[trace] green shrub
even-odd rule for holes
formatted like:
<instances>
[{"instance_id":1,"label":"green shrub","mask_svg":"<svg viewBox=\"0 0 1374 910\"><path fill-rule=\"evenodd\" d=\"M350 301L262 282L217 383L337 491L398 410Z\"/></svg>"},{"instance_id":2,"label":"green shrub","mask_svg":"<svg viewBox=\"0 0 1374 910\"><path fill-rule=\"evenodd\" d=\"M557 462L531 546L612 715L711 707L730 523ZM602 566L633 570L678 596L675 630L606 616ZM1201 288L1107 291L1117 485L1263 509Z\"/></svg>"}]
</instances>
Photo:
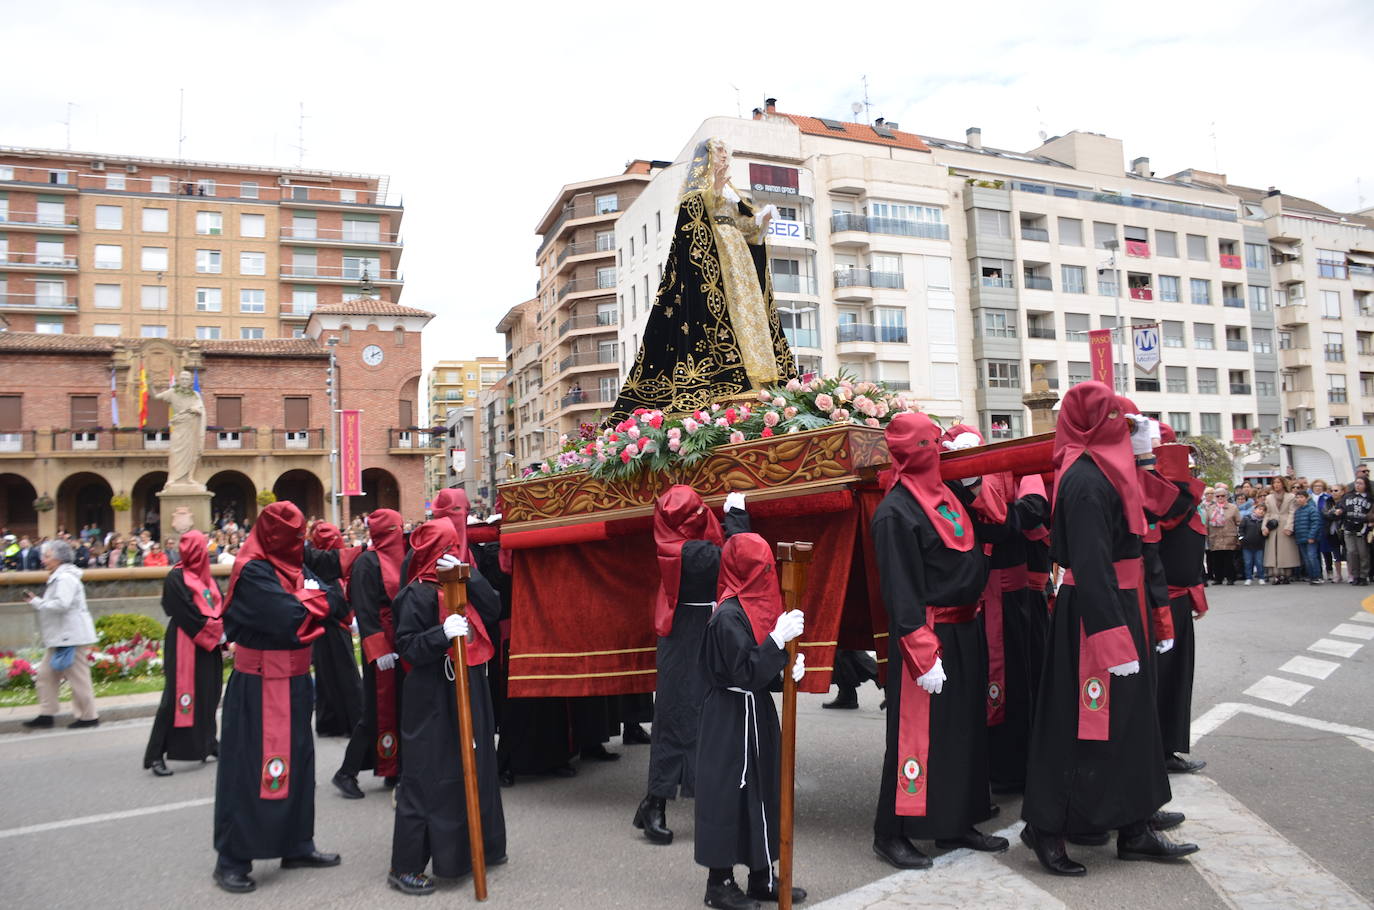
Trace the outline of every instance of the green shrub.
<instances>
[{"instance_id":1,"label":"green shrub","mask_svg":"<svg viewBox=\"0 0 1374 910\"><path fill-rule=\"evenodd\" d=\"M101 649L115 642L128 641L138 636L147 641L161 641L164 636L164 626L152 618L141 614L111 614L97 618L95 623L99 638L98 644Z\"/></svg>"}]
</instances>

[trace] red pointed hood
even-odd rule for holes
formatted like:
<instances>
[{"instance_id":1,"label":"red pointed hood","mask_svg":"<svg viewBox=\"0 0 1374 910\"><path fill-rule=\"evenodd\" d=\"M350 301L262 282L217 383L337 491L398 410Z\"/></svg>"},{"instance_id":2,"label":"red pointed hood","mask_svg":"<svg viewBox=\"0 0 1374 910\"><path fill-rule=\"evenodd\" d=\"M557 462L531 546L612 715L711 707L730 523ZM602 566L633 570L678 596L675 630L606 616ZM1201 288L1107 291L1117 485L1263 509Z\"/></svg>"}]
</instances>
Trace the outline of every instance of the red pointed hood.
<instances>
[{"instance_id":1,"label":"red pointed hood","mask_svg":"<svg viewBox=\"0 0 1374 910\"><path fill-rule=\"evenodd\" d=\"M1056 426L1054 449L1055 478L1054 491L1055 502L1059 503L1059 486L1064 473L1082 456L1088 453L1120 495L1126 524L1131 533L1143 536L1147 530L1129 435L1129 426L1123 415L1129 403L1101 382L1089 381L1074 386L1065 395Z\"/></svg>"},{"instance_id":2,"label":"red pointed hood","mask_svg":"<svg viewBox=\"0 0 1374 910\"><path fill-rule=\"evenodd\" d=\"M467 523L470 510L470 505L466 492L457 488L446 488L438 492L433 501L431 511L434 518L447 518L451 523L457 535L457 552L461 560L469 564L473 563L468 544L468 527Z\"/></svg>"},{"instance_id":3,"label":"red pointed hood","mask_svg":"<svg viewBox=\"0 0 1374 910\"><path fill-rule=\"evenodd\" d=\"M732 597L737 598L749 619L756 643L761 645L765 637L772 631L784 609L784 605L772 549L762 537L753 533L740 533L727 540L722 550L717 600L722 603Z\"/></svg>"},{"instance_id":4,"label":"red pointed hood","mask_svg":"<svg viewBox=\"0 0 1374 910\"><path fill-rule=\"evenodd\" d=\"M904 485L920 505L946 547L963 552L973 549L975 538L971 517L961 501L941 480L939 463L941 430L925 413L901 413L888 424L886 438L893 467L884 477L884 488L889 491L899 482Z\"/></svg>"},{"instance_id":5,"label":"red pointed hood","mask_svg":"<svg viewBox=\"0 0 1374 910\"><path fill-rule=\"evenodd\" d=\"M406 544L403 532L404 522L399 513L390 509L378 509L368 514L367 525L371 542L370 549L377 553L384 585L388 598L394 600L402 585L401 571L406 551Z\"/></svg>"}]
</instances>

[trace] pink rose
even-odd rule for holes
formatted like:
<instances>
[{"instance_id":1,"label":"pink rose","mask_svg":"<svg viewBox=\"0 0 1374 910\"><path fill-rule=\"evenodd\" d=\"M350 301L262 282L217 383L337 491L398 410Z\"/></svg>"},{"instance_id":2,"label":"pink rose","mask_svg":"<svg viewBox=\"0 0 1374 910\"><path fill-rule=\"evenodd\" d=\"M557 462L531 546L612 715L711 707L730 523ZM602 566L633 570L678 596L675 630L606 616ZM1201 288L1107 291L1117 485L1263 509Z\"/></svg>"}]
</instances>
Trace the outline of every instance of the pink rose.
<instances>
[{"instance_id":1,"label":"pink rose","mask_svg":"<svg viewBox=\"0 0 1374 910\"><path fill-rule=\"evenodd\" d=\"M689 435L696 432L700 426L698 420L691 418L685 418L683 421L683 428Z\"/></svg>"},{"instance_id":2,"label":"pink rose","mask_svg":"<svg viewBox=\"0 0 1374 910\"><path fill-rule=\"evenodd\" d=\"M783 416L788 419L794 418L798 413L798 409L794 406L789 406L783 409Z\"/></svg>"},{"instance_id":3,"label":"pink rose","mask_svg":"<svg viewBox=\"0 0 1374 910\"><path fill-rule=\"evenodd\" d=\"M801 390L802 383L795 377L788 380L785 387L787 391L795 393Z\"/></svg>"},{"instance_id":4,"label":"pink rose","mask_svg":"<svg viewBox=\"0 0 1374 910\"><path fill-rule=\"evenodd\" d=\"M830 413L830 419L834 422L844 422L848 420L850 415L849 411L839 407Z\"/></svg>"},{"instance_id":5,"label":"pink rose","mask_svg":"<svg viewBox=\"0 0 1374 910\"><path fill-rule=\"evenodd\" d=\"M632 440L640 438L641 432L638 426L632 425L627 429L626 433Z\"/></svg>"},{"instance_id":6,"label":"pink rose","mask_svg":"<svg viewBox=\"0 0 1374 910\"><path fill-rule=\"evenodd\" d=\"M632 445L629 445L620 451L620 457L623 463L628 464L634 456L632 453L636 451Z\"/></svg>"},{"instance_id":7,"label":"pink rose","mask_svg":"<svg viewBox=\"0 0 1374 910\"><path fill-rule=\"evenodd\" d=\"M878 419L874 417L867 417L864 421L866 426L875 428L880 426L880 423Z\"/></svg>"},{"instance_id":8,"label":"pink rose","mask_svg":"<svg viewBox=\"0 0 1374 910\"><path fill-rule=\"evenodd\" d=\"M784 407L786 403L785 399L780 396L772 399L772 405L779 408Z\"/></svg>"},{"instance_id":9,"label":"pink rose","mask_svg":"<svg viewBox=\"0 0 1374 910\"><path fill-rule=\"evenodd\" d=\"M656 412L649 418L648 423L655 429L661 428L664 421L664 415L660 412Z\"/></svg>"},{"instance_id":10,"label":"pink rose","mask_svg":"<svg viewBox=\"0 0 1374 910\"><path fill-rule=\"evenodd\" d=\"M654 454L658 448L654 440L646 437L640 440L639 445L639 452L642 454Z\"/></svg>"},{"instance_id":11,"label":"pink rose","mask_svg":"<svg viewBox=\"0 0 1374 910\"><path fill-rule=\"evenodd\" d=\"M681 442L679 438L673 437L675 438L670 438L668 445L670 452L675 453L679 452L681 446Z\"/></svg>"},{"instance_id":12,"label":"pink rose","mask_svg":"<svg viewBox=\"0 0 1374 910\"><path fill-rule=\"evenodd\" d=\"M724 415L726 419L731 425L739 420L739 412L734 408L733 407L726 409Z\"/></svg>"},{"instance_id":13,"label":"pink rose","mask_svg":"<svg viewBox=\"0 0 1374 910\"><path fill-rule=\"evenodd\" d=\"M766 426L761 430L761 436L764 438L772 437L774 434L773 428Z\"/></svg>"},{"instance_id":14,"label":"pink rose","mask_svg":"<svg viewBox=\"0 0 1374 910\"><path fill-rule=\"evenodd\" d=\"M835 389L835 395L838 400L842 402L850 400L853 396L853 387L846 383L842 383Z\"/></svg>"},{"instance_id":15,"label":"pink rose","mask_svg":"<svg viewBox=\"0 0 1374 910\"><path fill-rule=\"evenodd\" d=\"M729 426L729 421L724 417L717 417L714 422L716 426L724 428Z\"/></svg>"},{"instance_id":16,"label":"pink rose","mask_svg":"<svg viewBox=\"0 0 1374 910\"><path fill-rule=\"evenodd\" d=\"M731 432L729 438L729 442L732 444L745 442L745 437L743 432L736 430Z\"/></svg>"},{"instance_id":17,"label":"pink rose","mask_svg":"<svg viewBox=\"0 0 1374 910\"><path fill-rule=\"evenodd\" d=\"M816 396L815 404L818 410L825 412L833 410L836 404L834 399L828 394L822 393Z\"/></svg>"},{"instance_id":18,"label":"pink rose","mask_svg":"<svg viewBox=\"0 0 1374 910\"><path fill-rule=\"evenodd\" d=\"M766 402L770 400L772 396L770 392L765 389L761 389L758 394L759 394L759 400Z\"/></svg>"},{"instance_id":19,"label":"pink rose","mask_svg":"<svg viewBox=\"0 0 1374 910\"><path fill-rule=\"evenodd\" d=\"M779 423L780 419L779 412L771 410L764 414L763 421L766 427L774 427Z\"/></svg>"},{"instance_id":20,"label":"pink rose","mask_svg":"<svg viewBox=\"0 0 1374 910\"><path fill-rule=\"evenodd\" d=\"M884 402L879 401L877 405L877 412L875 416L879 418L885 417L889 412L889 406Z\"/></svg>"},{"instance_id":21,"label":"pink rose","mask_svg":"<svg viewBox=\"0 0 1374 910\"><path fill-rule=\"evenodd\" d=\"M682 428L674 427L667 430L667 435L670 440L676 439L680 440L682 432Z\"/></svg>"}]
</instances>

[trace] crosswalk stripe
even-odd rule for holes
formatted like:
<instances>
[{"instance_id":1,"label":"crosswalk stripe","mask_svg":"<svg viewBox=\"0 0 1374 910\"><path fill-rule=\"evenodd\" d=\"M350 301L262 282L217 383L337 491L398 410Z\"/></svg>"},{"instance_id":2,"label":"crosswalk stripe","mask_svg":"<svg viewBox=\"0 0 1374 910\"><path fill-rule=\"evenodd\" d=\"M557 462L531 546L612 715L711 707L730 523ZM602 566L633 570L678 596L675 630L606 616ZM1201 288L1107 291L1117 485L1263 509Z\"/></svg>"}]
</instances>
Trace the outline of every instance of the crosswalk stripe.
<instances>
[{"instance_id":1,"label":"crosswalk stripe","mask_svg":"<svg viewBox=\"0 0 1374 910\"><path fill-rule=\"evenodd\" d=\"M1282 672L1309 677L1321 680L1327 679L1334 671L1340 667L1340 663L1299 656L1295 656L1278 669Z\"/></svg>"},{"instance_id":2,"label":"crosswalk stripe","mask_svg":"<svg viewBox=\"0 0 1374 910\"><path fill-rule=\"evenodd\" d=\"M1266 675L1244 691L1244 694L1290 707L1312 690L1313 686L1278 677Z\"/></svg>"},{"instance_id":3,"label":"crosswalk stripe","mask_svg":"<svg viewBox=\"0 0 1374 910\"><path fill-rule=\"evenodd\" d=\"M1374 627L1344 623L1331 630L1330 634L1349 638L1353 638L1365 640L1374 640Z\"/></svg>"},{"instance_id":4,"label":"crosswalk stripe","mask_svg":"<svg viewBox=\"0 0 1374 910\"><path fill-rule=\"evenodd\" d=\"M1374 623L1374 613L1366 612L1360 612L1351 616L1349 621L1354 622Z\"/></svg>"},{"instance_id":5,"label":"crosswalk stripe","mask_svg":"<svg viewBox=\"0 0 1374 910\"><path fill-rule=\"evenodd\" d=\"M1307 650L1345 658L1351 657L1363 646L1357 643L1324 638L1308 646Z\"/></svg>"}]
</instances>

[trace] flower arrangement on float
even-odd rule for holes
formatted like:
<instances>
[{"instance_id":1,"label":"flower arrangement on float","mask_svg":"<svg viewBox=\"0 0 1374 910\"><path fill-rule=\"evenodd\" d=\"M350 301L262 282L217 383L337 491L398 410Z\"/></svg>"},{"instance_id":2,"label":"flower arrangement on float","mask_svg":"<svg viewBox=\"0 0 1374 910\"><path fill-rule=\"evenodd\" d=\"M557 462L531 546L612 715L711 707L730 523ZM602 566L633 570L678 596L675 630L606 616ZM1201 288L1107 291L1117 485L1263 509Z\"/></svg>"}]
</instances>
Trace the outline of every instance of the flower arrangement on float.
<instances>
[{"instance_id":1,"label":"flower arrangement on float","mask_svg":"<svg viewBox=\"0 0 1374 910\"><path fill-rule=\"evenodd\" d=\"M616 424L600 428L590 423L581 424L577 438L560 437L560 452L535 468L526 468L523 477L530 480L583 469L596 478L621 481L644 471L663 471L694 464L720 446L844 424L883 428L896 414L918 410L920 406L878 382L858 379L846 374L826 379L810 374L759 392L753 401L716 403L687 415L668 416L663 411L640 409Z\"/></svg>"}]
</instances>

